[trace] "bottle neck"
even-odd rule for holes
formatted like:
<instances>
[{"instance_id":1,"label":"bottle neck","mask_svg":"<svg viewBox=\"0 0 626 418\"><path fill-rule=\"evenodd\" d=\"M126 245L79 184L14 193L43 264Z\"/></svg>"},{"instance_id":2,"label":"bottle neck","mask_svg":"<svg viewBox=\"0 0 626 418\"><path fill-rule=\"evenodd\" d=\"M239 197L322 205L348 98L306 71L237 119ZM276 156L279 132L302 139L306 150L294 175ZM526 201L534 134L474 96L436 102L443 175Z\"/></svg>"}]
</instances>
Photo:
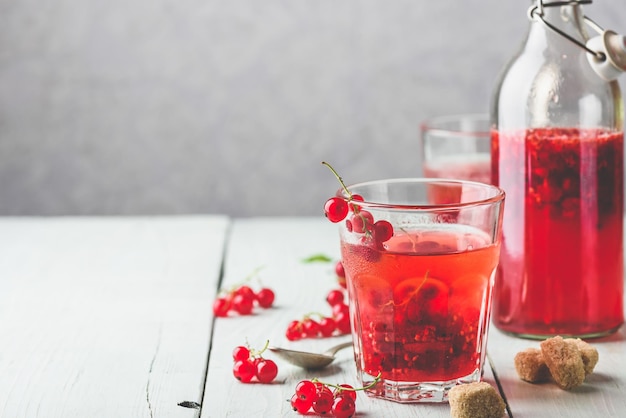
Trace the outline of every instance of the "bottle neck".
<instances>
[{"instance_id":1,"label":"bottle neck","mask_svg":"<svg viewBox=\"0 0 626 418\"><path fill-rule=\"evenodd\" d=\"M539 0L532 0L533 16L530 26L528 38L528 42L539 42L542 44L554 44L566 50L573 48L579 48L575 44L557 32L541 21L541 18L552 26L565 33L569 36L585 44L589 37L586 30L583 8L580 3L573 1L568 4L558 6L550 5L550 1L545 1L543 7L543 12L539 6ZM539 13L544 13L540 18Z\"/></svg>"},{"instance_id":2,"label":"bottle neck","mask_svg":"<svg viewBox=\"0 0 626 418\"><path fill-rule=\"evenodd\" d=\"M572 2L562 6L544 6L541 17L552 26L568 35L564 36L541 21L539 14L532 17L526 39L520 50L507 65L496 87L492 110L492 117L498 130L510 131L531 127L578 127L623 129L623 107L618 82L612 82L609 86L589 65L588 52L577 43L585 44L587 24L580 4ZM538 12L533 1L533 14Z\"/></svg>"}]
</instances>

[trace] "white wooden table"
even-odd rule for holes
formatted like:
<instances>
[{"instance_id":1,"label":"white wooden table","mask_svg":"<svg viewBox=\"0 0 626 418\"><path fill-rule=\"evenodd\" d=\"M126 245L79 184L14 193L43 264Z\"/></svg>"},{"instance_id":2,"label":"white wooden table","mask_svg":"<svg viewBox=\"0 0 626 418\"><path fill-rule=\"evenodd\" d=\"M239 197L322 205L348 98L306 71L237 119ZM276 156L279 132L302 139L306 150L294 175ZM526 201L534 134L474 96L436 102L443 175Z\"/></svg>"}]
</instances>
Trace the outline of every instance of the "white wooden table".
<instances>
[{"instance_id":1,"label":"white wooden table","mask_svg":"<svg viewBox=\"0 0 626 418\"><path fill-rule=\"evenodd\" d=\"M329 312L324 297L336 284L332 263L303 263L302 259L321 252L337 260L339 252L336 227L322 218L291 218L228 219L222 216L186 216L182 217L58 218L0 218L0 417L298 417L288 403L298 380L315 377L331 382L357 384L351 350L343 350L330 368L314 373L296 368L267 353L280 367L276 381L270 385L238 383L232 375L232 348L247 343L260 348L265 342L303 350L323 350L350 337L288 342L283 333L288 322L312 311ZM487 366L485 380L500 388L508 403L510 417L626 417L626 333L623 327L614 337L592 343L600 350L600 363L584 385L568 393L551 384L533 385L518 380L512 365L515 352L538 343L505 336L492 327L488 346L494 370ZM276 307L243 317L213 318L211 307L218 288L238 283L261 265L259 276L264 284L276 290ZM403 405L358 395L357 417L450 417L448 405Z\"/></svg>"}]
</instances>

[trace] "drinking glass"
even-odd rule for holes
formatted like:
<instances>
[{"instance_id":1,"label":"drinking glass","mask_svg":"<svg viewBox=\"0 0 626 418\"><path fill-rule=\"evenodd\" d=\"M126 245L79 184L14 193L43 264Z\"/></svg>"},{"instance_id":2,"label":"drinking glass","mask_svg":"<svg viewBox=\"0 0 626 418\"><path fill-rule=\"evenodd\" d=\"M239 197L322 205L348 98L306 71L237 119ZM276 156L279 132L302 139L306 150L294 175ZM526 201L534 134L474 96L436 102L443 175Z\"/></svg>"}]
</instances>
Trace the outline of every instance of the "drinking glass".
<instances>
[{"instance_id":1,"label":"drinking glass","mask_svg":"<svg viewBox=\"0 0 626 418\"><path fill-rule=\"evenodd\" d=\"M354 350L358 376L368 395L400 402L446 402L449 389L456 385L480 380L486 353L492 288L499 255L504 192L495 186L471 181L435 179L393 179L362 183L340 189L336 195L348 201L349 211L347 219L340 224L341 255L346 274L350 308ZM456 196L445 203L438 203L432 197L441 195Z\"/></svg>"},{"instance_id":2,"label":"drinking glass","mask_svg":"<svg viewBox=\"0 0 626 418\"><path fill-rule=\"evenodd\" d=\"M488 114L461 114L436 117L422 122L420 129L422 170L425 177L448 178L471 180L486 183L491 183L490 166L490 120Z\"/></svg>"}]
</instances>

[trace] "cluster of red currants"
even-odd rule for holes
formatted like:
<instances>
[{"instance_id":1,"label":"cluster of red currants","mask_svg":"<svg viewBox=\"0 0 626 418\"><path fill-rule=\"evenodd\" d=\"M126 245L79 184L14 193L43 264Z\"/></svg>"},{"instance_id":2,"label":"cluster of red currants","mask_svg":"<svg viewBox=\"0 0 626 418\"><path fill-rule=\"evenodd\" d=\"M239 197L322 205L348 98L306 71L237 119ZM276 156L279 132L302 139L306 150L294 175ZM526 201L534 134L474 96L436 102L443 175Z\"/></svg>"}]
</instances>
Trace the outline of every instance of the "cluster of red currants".
<instances>
[{"instance_id":1,"label":"cluster of red currants","mask_svg":"<svg viewBox=\"0 0 626 418\"><path fill-rule=\"evenodd\" d=\"M243 383L250 383L256 376L256 380L261 383L269 383L274 380L278 373L278 369L276 364L273 360L263 358L262 354L268 346L269 341L262 351L251 350L244 346L238 346L233 351L233 358L234 362L233 369L233 376Z\"/></svg>"},{"instance_id":2,"label":"cluster of red currants","mask_svg":"<svg viewBox=\"0 0 626 418\"><path fill-rule=\"evenodd\" d=\"M324 209L325 215L331 222L336 223L340 222L346 219L346 229L351 232L363 234L367 237L372 237L375 243L379 245L389 240L393 235L393 227L390 222L383 220L374 221L374 218L371 212L364 210L357 202L364 202L363 196L351 193L345 185L343 181L336 171L327 163L323 162L333 173L340 183L348 199L337 196L330 198L325 202ZM350 212L352 213L349 217Z\"/></svg>"},{"instance_id":3,"label":"cluster of red currants","mask_svg":"<svg viewBox=\"0 0 626 418\"><path fill-rule=\"evenodd\" d=\"M330 336L349 334L351 330L350 321L349 306L344 301L345 298L343 290L337 289L333 289L327 295L326 300L331 307L332 311L332 316L326 316L319 313L305 315L302 320L294 320L289 323L285 334L286 338L291 341L295 341L305 338L332 337ZM311 315L317 315L321 318L316 321Z\"/></svg>"},{"instance_id":4,"label":"cluster of red currants","mask_svg":"<svg viewBox=\"0 0 626 418\"><path fill-rule=\"evenodd\" d=\"M305 416L312 408L315 413L322 415L333 416L337 418L348 418L354 415L356 407L356 392L354 388L348 384L336 385L330 385L314 380L304 380L299 382L296 386L295 392L290 401L293 410ZM330 390L331 386L335 390Z\"/></svg>"},{"instance_id":5,"label":"cluster of red currants","mask_svg":"<svg viewBox=\"0 0 626 418\"><path fill-rule=\"evenodd\" d=\"M266 309L272 307L275 297L274 292L268 288L261 288L258 292L254 292L250 286L242 285L234 289L224 293L217 297L213 304L213 312L216 317L227 317L229 312L233 311L241 315L251 315L255 304L262 308Z\"/></svg>"}]
</instances>

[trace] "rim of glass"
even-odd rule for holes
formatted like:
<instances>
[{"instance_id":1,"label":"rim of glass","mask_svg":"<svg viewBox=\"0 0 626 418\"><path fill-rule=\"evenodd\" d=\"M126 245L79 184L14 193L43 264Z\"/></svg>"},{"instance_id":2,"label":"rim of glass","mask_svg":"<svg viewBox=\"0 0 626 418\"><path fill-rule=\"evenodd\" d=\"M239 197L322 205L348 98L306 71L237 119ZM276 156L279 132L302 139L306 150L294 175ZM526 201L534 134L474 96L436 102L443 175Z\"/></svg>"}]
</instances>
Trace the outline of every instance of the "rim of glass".
<instances>
[{"instance_id":1,"label":"rim of glass","mask_svg":"<svg viewBox=\"0 0 626 418\"><path fill-rule=\"evenodd\" d=\"M407 210L414 211L431 211L439 209L463 208L495 204L504 200L505 196L504 190L499 187L490 184L466 180L442 178L394 178L390 179L375 180L351 184L346 186L352 195L352 188L364 187L383 184L405 184L409 183L426 184L444 184L464 186L463 185L471 186L478 189L493 190L493 196L464 202L450 203L406 204L377 202L369 200L359 201L353 201L363 208L383 209L390 210L403 211ZM352 201L342 186L336 191L336 196L342 198L348 202Z\"/></svg>"}]
</instances>

